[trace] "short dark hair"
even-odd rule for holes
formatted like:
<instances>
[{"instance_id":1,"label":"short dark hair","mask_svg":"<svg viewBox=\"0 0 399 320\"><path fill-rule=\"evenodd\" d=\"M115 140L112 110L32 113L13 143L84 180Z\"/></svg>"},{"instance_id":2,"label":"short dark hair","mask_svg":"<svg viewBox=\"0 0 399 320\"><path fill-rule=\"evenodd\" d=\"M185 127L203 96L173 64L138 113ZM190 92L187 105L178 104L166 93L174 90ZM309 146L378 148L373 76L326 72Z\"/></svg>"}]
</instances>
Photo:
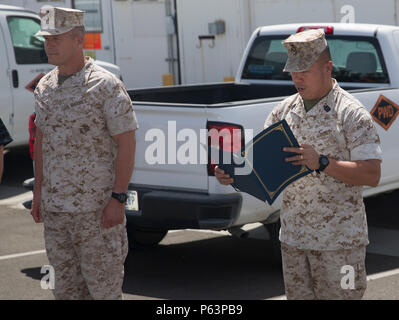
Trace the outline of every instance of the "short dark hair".
<instances>
[{"instance_id":1,"label":"short dark hair","mask_svg":"<svg viewBox=\"0 0 399 320\"><path fill-rule=\"evenodd\" d=\"M86 31L84 26L78 26L80 27L75 27L72 31L72 35L75 36L83 36L84 38Z\"/></svg>"},{"instance_id":2,"label":"short dark hair","mask_svg":"<svg viewBox=\"0 0 399 320\"><path fill-rule=\"evenodd\" d=\"M320 55L320 57L319 57L323 62L328 63L326 62L331 61L331 55L329 47L327 46Z\"/></svg>"}]
</instances>

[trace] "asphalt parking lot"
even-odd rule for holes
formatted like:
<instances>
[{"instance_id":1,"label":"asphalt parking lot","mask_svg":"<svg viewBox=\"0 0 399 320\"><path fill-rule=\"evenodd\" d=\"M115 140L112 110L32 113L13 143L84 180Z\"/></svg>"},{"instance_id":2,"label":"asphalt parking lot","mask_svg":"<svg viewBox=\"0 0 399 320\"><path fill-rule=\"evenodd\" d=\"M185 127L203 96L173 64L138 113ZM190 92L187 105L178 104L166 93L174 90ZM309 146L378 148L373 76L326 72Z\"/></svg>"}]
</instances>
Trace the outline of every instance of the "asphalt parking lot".
<instances>
[{"instance_id":1,"label":"asphalt parking lot","mask_svg":"<svg viewBox=\"0 0 399 320\"><path fill-rule=\"evenodd\" d=\"M271 248L267 233L262 225L254 224L246 227L251 235L246 239L239 239L228 234L209 231L185 230L169 232L160 245L152 249L130 251L125 263L124 298L128 300L159 300L163 299L184 300L251 300L284 299L284 287L281 269L272 263ZM41 280L44 275L40 269L48 263L44 249L43 225L34 223L28 211L22 207L21 203L32 195L20 186L23 180L32 176L31 162L25 153L19 154L8 153L6 157L6 170L3 182L0 186L0 299L19 300L53 299L51 290L41 289ZM396 209L399 203L399 192L376 199L367 200L370 240L367 252L366 264L368 276L368 286L364 299L375 300L399 300L399 220Z\"/></svg>"}]
</instances>

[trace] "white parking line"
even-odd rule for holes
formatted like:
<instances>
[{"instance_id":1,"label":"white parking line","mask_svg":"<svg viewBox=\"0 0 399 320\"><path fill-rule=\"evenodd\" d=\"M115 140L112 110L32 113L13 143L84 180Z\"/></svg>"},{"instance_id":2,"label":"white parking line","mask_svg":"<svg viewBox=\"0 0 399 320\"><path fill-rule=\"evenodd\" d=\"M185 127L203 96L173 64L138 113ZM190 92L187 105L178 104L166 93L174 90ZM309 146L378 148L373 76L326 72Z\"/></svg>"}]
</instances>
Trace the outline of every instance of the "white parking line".
<instances>
[{"instance_id":1,"label":"white parking line","mask_svg":"<svg viewBox=\"0 0 399 320\"><path fill-rule=\"evenodd\" d=\"M250 224L243 225L242 230L249 232L251 234L250 238L256 238L258 234L264 233L264 235L262 234L261 238L263 239L268 237L268 233L267 232L261 223L250 223ZM196 232L209 233L221 235L221 236L226 235L231 235L229 231L224 230L216 231L218 230L204 229L182 229L180 230L170 230L169 233L173 233L185 231L192 231Z\"/></svg>"},{"instance_id":2,"label":"white parking line","mask_svg":"<svg viewBox=\"0 0 399 320\"><path fill-rule=\"evenodd\" d=\"M32 192L30 191L23 193L16 196L11 197L1 200L0 201L0 205L8 206L9 207L15 209L25 209L22 203L28 200L31 200L32 198Z\"/></svg>"},{"instance_id":3,"label":"white parking line","mask_svg":"<svg viewBox=\"0 0 399 320\"><path fill-rule=\"evenodd\" d=\"M379 273L378 273L367 276L367 281L370 281L379 279L392 276L397 275L399 274L399 268L388 271Z\"/></svg>"},{"instance_id":4,"label":"white parking line","mask_svg":"<svg viewBox=\"0 0 399 320\"><path fill-rule=\"evenodd\" d=\"M32 198L32 192L30 191L28 191L15 196L0 200L0 205L13 205L28 200Z\"/></svg>"},{"instance_id":5,"label":"white parking line","mask_svg":"<svg viewBox=\"0 0 399 320\"><path fill-rule=\"evenodd\" d=\"M267 300L287 300L286 296L284 295L280 296L278 296L266 299Z\"/></svg>"},{"instance_id":6,"label":"white parking line","mask_svg":"<svg viewBox=\"0 0 399 320\"><path fill-rule=\"evenodd\" d=\"M36 251L32 251L23 253L15 254L10 255L0 256L0 260L5 260L15 258L22 257L26 256L39 254L46 253L46 250L40 250Z\"/></svg>"}]
</instances>

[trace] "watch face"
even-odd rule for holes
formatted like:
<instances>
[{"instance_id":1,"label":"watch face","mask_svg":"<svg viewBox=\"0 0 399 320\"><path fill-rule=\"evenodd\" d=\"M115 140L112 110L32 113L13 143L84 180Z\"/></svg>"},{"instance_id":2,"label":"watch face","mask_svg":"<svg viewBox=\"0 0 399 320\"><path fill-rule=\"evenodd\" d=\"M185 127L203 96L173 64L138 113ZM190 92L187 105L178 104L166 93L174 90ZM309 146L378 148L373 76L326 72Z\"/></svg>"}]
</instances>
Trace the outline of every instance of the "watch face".
<instances>
[{"instance_id":1,"label":"watch face","mask_svg":"<svg viewBox=\"0 0 399 320\"><path fill-rule=\"evenodd\" d=\"M321 164L325 166L329 164L329 161L327 157L322 157L321 160Z\"/></svg>"},{"instance_id":2,"label":"watch face","mask_svg":"<svg viewBox=\"0 0 399 320\"><path fill-rule=\"evenodd\" d=\"M127 194L120 194L120 201L124 203L127 201Z\"/></svg>"}]
</instances>

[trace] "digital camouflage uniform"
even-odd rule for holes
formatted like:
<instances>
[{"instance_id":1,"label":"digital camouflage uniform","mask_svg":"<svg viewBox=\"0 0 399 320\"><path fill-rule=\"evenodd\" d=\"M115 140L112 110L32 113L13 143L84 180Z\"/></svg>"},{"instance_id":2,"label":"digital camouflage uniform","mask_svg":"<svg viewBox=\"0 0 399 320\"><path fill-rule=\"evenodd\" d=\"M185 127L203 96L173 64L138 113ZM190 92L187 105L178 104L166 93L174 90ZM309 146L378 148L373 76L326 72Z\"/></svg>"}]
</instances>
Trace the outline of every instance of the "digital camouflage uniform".
<instances>
[{"instance_id":1,"label":"digital camouflage uniform","mask_svg":"<svg viewBox=\"0 0 399 320\"><path fill-rule=\"evenodd\" d=\"M346 184L322 172L319 174L314 172L289 185L284 191L280 217L281 222L280 239L282 243L283 267L287 299L351 299L360 299L366 289L365 256L365 247L368 243L368 233L365 209L362 196L363 187ZM305 111L303 100L298 93L287 98L276 107L266 119L265 128L284 118L290 126L300 145L305 144L312 145L318 153L337 160L350 161L373 159L381 159L380 140L370 115L358 100L339 87L335 79L332 90L309 111ZM344 265L351 265L355 269L356 279L356 286L354 290L342 290L340 283L343 274L339 273ZM324 44L323 50L317 49L316 59L307 57L313 64L326 46ZM297 53L308 49L301 42ZM307 63L296 66L300 70L311 66ZM287 65L289 70L295 66L288 58ZM316 32L316 46L321 43ZM310 40L307 35L304 40ZM304 61L300 58L297 63Z\"/></svg>"},{"instance_id":2,"label":"digital camouflage uniform","mask_svg":"<svg viewBox=\"0 0 399 320\"><path fill-rule=\"evenodd\" d=\"M327 43L325 39L324 32L320 29L316 29L314 30L310 30L295 34L292 35L282 42L284 46L288 52L288 58L285 66L283 72L301 72L306 70L315 63L318 58L327 46Z\"/></svg>"},{"instance_id":3,"label":"digital camouflage uniform","mask_svg":"<svg viewBox=\"0 0 399 320\"><path fill-rule=\"evenodd\" d=\"M137 128L137 123L130 99L121 81L107 71L97 66L89 59L84 68L79 72L66 80L62 85L58 86L58 69L54 70L41 79L35 92L36 100L36 125L43 131L43 159L42 208L44 219L46 247L50 264L54 266L56 279L55 296L61 298L73 297L64 285L81 279L72 279L74 275L85 278L91 297L98 299L120 297L123 278L123 265L127 252L127 242L126 229L121 225L108 229L102 229L101 224L102 211L110 200L115 177L115 160L117 152L117 145L111 137ZM116 281L119 285L108 295L103 292L103 284ZM69 269L68 265L81 268L82 275ZM108 281L103 283L103 278L107 274ZM114 239L110 244L108 239ZM93 275L90 270L97 273Z\"/></svg>"},{"instance_id":4,"label":"digital camouflage uniform","mask_svg":"<svg viewBox=\"0 0 399 320\"><path fill-rule=\"evenodd\" d=\"M128 248L125 221L121 224L108 229L102 228L101 221L103 210L110 200L115 178L115 161L118 147L112 137L125 132L137 129L138 126L131 101L122 82L109 72L94 64L92 58L87 58L86 63L82 70L71 76L59 85L57 67L41 79L35 91L36 105L36 125L43 133L42 149L43 153L43 173L41 209L44 221L44 234L48 258L55 271L55 285L54 294L57 299L122 299L122 286L125 260Z\"/></svg>"}]
</instances>

